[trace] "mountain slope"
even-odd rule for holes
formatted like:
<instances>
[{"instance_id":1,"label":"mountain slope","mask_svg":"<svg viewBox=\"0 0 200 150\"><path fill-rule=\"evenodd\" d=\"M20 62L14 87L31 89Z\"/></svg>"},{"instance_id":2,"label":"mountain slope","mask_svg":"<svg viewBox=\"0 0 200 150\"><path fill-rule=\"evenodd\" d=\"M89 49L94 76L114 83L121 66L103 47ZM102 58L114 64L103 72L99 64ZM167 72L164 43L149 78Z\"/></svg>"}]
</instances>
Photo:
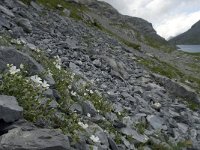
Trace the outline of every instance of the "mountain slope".
<instances>
[{"instance_id":1,"label":"mountain slope","mask_svg":"<svg viewBox=\"0 0 200 150\"><path fill-rule=\"evenodd\" d=\"M193 44L200 44L200 21L198 21L198 22L194 24L191 28L192 29L190 29L184 33L181 34L169 40L169 42L177 45L180 44L178 45L182 44L185 45L183 44L187 45L188 43L188 45Z\"/></svg>"},{"instance_id":2,"label":"mountain slope","mask_svg":"<svg viewBox=\"0 0 200 150\"><path fill-rule=\"evenodd\" d=\"M127 40L105 28L110 18L103 17L101 21L93 6L87 6L94 0L50 0L39 0L35 1L25 0L1 0L0 5L0 110L0 150L32 149L37 150L45 149L80 150L100 149L101 150L153 149L165 150L198 149L200 145L200 111L200 99L196 91L185 85L179 83L180 79L185 80L184 75L179 69L163 61L171 58L176 60L179 53L165 53L159 49L155 49L140 41L136 38L132 45ZM141 23L147 23L145 34L155 34L150 24L142 19L135 18L139 23L139 27L133 26L134 30L140 31ZM109 6L108 17L115 18L109 13L118 13ZM191 62L188 55L181 55L185 62ZM199 82L193 82L193 78L188 78L187 85ZM140 45L140 49L134 48L134 42ZM193 59L199 63L199 58ZM161 76L155 73L161 74L168 77ZM94 17L90 14L93 10ZM96 14L99 21L95 20ZM143 66L148 66L148 69Z\"/></svg>"}]
</instances>

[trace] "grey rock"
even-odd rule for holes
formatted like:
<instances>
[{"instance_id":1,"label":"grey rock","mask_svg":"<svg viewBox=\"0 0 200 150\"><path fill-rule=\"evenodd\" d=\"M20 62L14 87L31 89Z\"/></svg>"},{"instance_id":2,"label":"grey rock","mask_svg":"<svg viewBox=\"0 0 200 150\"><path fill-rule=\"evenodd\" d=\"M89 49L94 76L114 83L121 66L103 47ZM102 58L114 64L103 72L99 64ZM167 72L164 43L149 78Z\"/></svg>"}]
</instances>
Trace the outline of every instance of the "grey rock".
<instances>
[{"instance_id":1,"label":"grey rock","mask_svg":"<svg viewBox=\"0 0 200 150\"><path fill-rule=\"evenodd\" d=\"M187 98L194 101L195 102L200 103L200 99L193 89L192 89L189 87L181 83L176 82L172 80L170 80L170 79L160 75L154 74L153 73L153 77L156 78L154 79L160 83L168 90L173 94L177 96L178 96L182 97Z\"/></svg>"},{"instance_id":2,"label":"grey rock","mask_svg":"<svg viewBox=\"0 0 200 150\"><path fill-rule=\"evenodd\" d=\"M30 3L32 7L38 11L41 11L42 9L42 7L36 3L32 1L30 2L32 3Z\"/></svg>"},{"instance_id":3,"label":"grey rock","mask_svg":"<svg viewBox=\"0 0 200 150\"><path fill-rule=\"evenodd\" d=\"M12 0L6 0L4 1L6 5L9 9L15 8L14 7L16 6Z\"/></svg>"},{"instance_id":4,"label":"grey rock","mask_svg":"<svg viewBox=\"0 0 200 150\"><path fill-rule=\"evenodd\" d=\"M123 108L121 103L114 103L113 106L113 108L116 113L123 112L124 109Z\"/></svg>"},{"instance_id":5,"label":"grey rock","mask_svg":"<svg viewBox=\"0 0 200 150\"><path fill-rule=\"evenodd\" d=\"M18 69L20 65L21 64L26 65L30 68L29 69L28 71L30 75L33 75L41 73L44 71L44 68L31 57L30 56L26 54L16 50L12 48L8 48L0 47L0 70L3 71L6 69L7 69L7 64L12 64L16 66Z\"/></svg>"},{"instance_id":6,"label":"grey rock","mask_svg":"<svg viewBox=\"0 0 200 150\"><path fill-rule=\"evenodd\" d=\"M111 120L109 121L113 122L118 119L116 114L111 112L107 113L106 113L105 117L107 118L105 119Z\"/></svg>"},{"instance_id":7,"label":"grey rock","mask_svg":"<svg viewBox=\"0 0 200 150\"><path fill-rule=\"evenodd\" d=\"M102 145L107 145L105 146L109 147L109 144L107 136L104 132L100 131L98 131L94 134L99 137L99 141L100 140Z\"/></svg>"},{"instance_id":8,"label":"grey rock","mask_svg":"<svg viewBox=\"0 0 200 150\"><path fill-rule=\"evenodd\" d=\"M182 123L177 123L178 127L181 131L181 132L185 134L188 130L188 126L186 124Z\"/></svg>"},{"instance_id":9,"label":"grey rock","mask_svg":"<svg viewBox=\"0 0 200 150\"><path fill-rule=\"evenodd\" d=\"M43 94L45 95L43 96L50 98L54 98L53 91L52 89L48 89L46 90L45 90Z\"/></svg>"},{"instance_id":10,"label":"grey rock","mask_svg":"<svg viewBox=\"0 0 200 150\"><path fill-rule=\"evenodd\" d=\"M40 150L54 149L59 150L70 150L70 146L69 141L67 136L63 135L59 132L57 130L43 129L37 129L29 131L24 131L20 128L16 128L11 130L6 134L2 135L0 142L0 144L3 148L4 149L20 149L27 150L31 149Z\"/></svg>"},{"instance_id":11,"label":"grey rock","mask_svg":"<svg viewBox=\"0 0 200 150\"><path fill-rule=\"evenodd\" d=\"M93 104L89 101L84 101L82 104L83 112L86 116L88 113L92 116L94 116L98 113L97 112Z\"/></svg>"},{"instance_id":12,"label":"grey rock","mask_svg":"<svg viewBox=\"0 0 200 150\"><path fill-rule=\"evenodd\" d=\"M142 135L140 134L136 131L130 128L122 128L121 131L122 133L128 136L132 136L132 139L133 137L136 141L140 142L145 143L150 139L145 135Z\"/></svg>"},{"instance_id":13,"label":"grey rock","mask_svg":"<svg viewBox=\"0 0 200 150\"><path fill-rule=\"evenodd\" d=\"M128 149L135 150L136 149L134 145L129 142L125 137L123 137L121 138L124 144Z\"/></svg>"},{"instance_id":14,"label":"grey rock","mask_svg":"<svg viewBox=\"0 0 200 150\"><path fill-rule=\"evenodd\" d=\"M17 21L16 21L19 26L22 27L25 32L30 33L31 33L32 29L32 26L29 20L24 18L19 18L21 19L17 19Z\"/></svg>"},{"instance_id":15,"label":"grey rock","mask_svg":"<svg viewBox=\"0 0 200 150\"><path fill-rule=\"evenodd\" d=\"M44 78L50 86L54 86L55 85L55 81L52 76L52 75L47 74L47 75L44 76Z\"/></svg>"},{"instance_id":16,"label":"grey rock","mask_svg":"<svg viewBox=\"0 0 200 150\"><path fill-rule=\"evenodd\" d=\"M162 129L163 127L164 120L163 122L162 118L159 117L154 115L148 115L147 118L147 120L153 128L157 130L158 129Z\"/></svg>"},{"instance_id":17,"label":"grey rock","mask_svg":"<svg viewBox=\"0 0 200 150\"><path fill-rule=\"evenodd\" d=\"M108 140L111 150L119 150L116 143L115 142L112 138L108 137Z\"/></svg>"},{"instance_id":18,"label":"grey rock","mask_svg":"<svg viewBox=\"0 0 200 150\"><path fill-rule=\"evenodd\" d=\"M58 101L62 98L61 97L58 91L54 89L53 90L53 94L56 101Z\"/></svg>"},{"instance_id":19,"label":"grey rock","mask_svg":"<svg viewBox=\"0 0 200 150\"><path fill-rule=\"evenodd\" d=\"M117 120L115 122L114 120L113 126L116 128L120 128L118 129L124 128L127 126L122 122L118 120Z\"/></svg>"},{"instance_id":20,"label":"grey rock","mask_svg":"<svg viewBox=\"0 0 200 150\"><path fill-rule=\"evenodd\" d=\"M7 27L5 28L10 29L11 25L10 27L10 24L4 17L0 16L0 28L2 26L3 27Z\"/></svg>"},{"instance_id":21,"label":"grey rock","mask_svg":"<svg viewBox=\"0 0 200 150\"><path fill-rule=\"evenodd\" d=\"M11 96L1 95L0 98L0 119L2 119L6 122L8 123L13 122L22 118L22 114L23 108L19 106L17 100L16 102L16 98Z\"/></svg>"},{"instance_id":22,"label":"grey rock","mask_svg":"<svg viewBox=\"0 0 200 150\"><path fill-rule=\"evenodd\" d=\"M73 112L77 112L78 114L82 114L83 112L82 106L78 103L75 103L71 105L69 109Z\"/></svg>"},{"instance_id":23,"label":"grey rock","mask_svg":"<svg viewBox=\"0 0 200 150\"><path fill-rule=\"evenodd\" d=\"M14 17L15 16L12 11L6 8L1 5L0 6L0 11L7 15L11 17Z\"/></svg>"},{"instance_id":24,"label":"grey rock","mask_svg":"<svg viewBox=\"0 0 200 150\"><path fill-rule=\"evenodd\" d=\"M101 67L101 61L99 59L95 59L93 62L93 64L97 67Z\"/></svg>"},{"instance_id":25,"label":"grey rock","mask_svg":"<svg viewBox=\"0 0 200 150\"><path fill-rule=\"evenodd\" d=\"M74 63L70 62L69 66L72 71L78 74L80 73L80 70L79 66L78 66Z\"/></svg>"},{"instance_id":26,"label":"grey rock","mask_svg":"<svg viewBox=\"0 0 200 150\"><path fill-rule=\"evenodd\" d=\"M40 104L45 105L43 106L47 106L47 108L57 108L57 107L59 104L53 99L48 99L44 98L39 100Z\"/></svg>"},{"instance_id":27,"label":"grey rock","mask_svg":"<svg viewBox=\"0 0 200 150\"><path fill-rule=\"evenodd\" d=\"M19 37L24 36L24 32L22 28L17 26L13 28L12 29L12 33L11 33L13 38L21 38Z\"/></svg>"}]
</instances>

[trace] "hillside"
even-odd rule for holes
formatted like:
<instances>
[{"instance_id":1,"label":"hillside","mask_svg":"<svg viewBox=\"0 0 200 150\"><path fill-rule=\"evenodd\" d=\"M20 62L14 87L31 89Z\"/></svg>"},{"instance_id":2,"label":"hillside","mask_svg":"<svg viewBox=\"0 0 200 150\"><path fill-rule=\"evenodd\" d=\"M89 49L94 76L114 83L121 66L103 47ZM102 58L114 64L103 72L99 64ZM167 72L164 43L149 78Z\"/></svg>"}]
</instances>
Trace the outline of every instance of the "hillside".
<instances>
[{"instance_id":1,"label":"hillside","mask_svg":"<svg viewBox=\"0 0 200 150\"><path fill-rule=\"evenodd\" d=\"M169 40L170 43L178 45L197 45L195 44L199 45L200 43L200 21L199 21L196 23L187 31Z\"/></svg>"},{"instance_id":2,"label":"hillside","mask_svg":"<svg viewBox=\"0 0 200 150\"><path fill-rule=\"evenodd\" d=\"M140 18L120 15L113 7L106 3L93 0L1 0L0 5L0 105L0 150L128 150L157 150L167 150L200 149L200 100L199 95L200 87L199 70L200 58L198 54L192 55L177 51L166 41L157 34L150 23Z\"/></svg>"}]
</instances>

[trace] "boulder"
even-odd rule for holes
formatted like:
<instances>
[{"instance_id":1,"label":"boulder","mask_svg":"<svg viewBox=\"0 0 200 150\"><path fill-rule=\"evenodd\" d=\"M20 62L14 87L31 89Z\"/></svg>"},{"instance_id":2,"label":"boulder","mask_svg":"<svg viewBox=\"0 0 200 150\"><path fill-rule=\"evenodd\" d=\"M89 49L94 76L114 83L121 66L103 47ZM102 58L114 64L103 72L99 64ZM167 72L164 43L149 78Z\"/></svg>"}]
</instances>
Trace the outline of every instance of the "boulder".
<instances>
[{"instance_id":1,"label":"boulder","mask_svg":"<svg viewBox=\"0 0 200 150\"><path fill-rule=\"evenodd\" d=\"M19 106L17 100L16 102L16 98L12 96L0 95L0 119L1 119L5 120L3 121L7 123L13 122L20 119L21 117L22 119L22 114L23 108Z\"/></svg>"},{"instance_id":2,"label":"boulder","mask_svg":"<svg viewBox=\"0 0 200 150\"><path fill-rule=\"evenodd\" d=\"M2 149L0 146L0 150L5 150L5 149L9 150L9 149L32 150L56 150L70 150L70 146L68 137L60 133L59 131L51 129L41 129L25 130L25 132L22 128L18 127L11 130L9 130L9 132L3 135L2 136L0 142L1 147L2 145Z\"/></svg>"},{"instance_id":3,"label":"boulder","mask_svg":"<svg viewBox=\"0 0 200 150\"><path fill-rule=\"evenodd\" d=\"M7 64L12 64L16 66L18 69L21 63L22 64L27 65L29 69L28 72L32 75L34 75L40 73L44 71L44 68L31 57L30 56L26 54L16 50L12 48L10 48L0 47L0 71L4 71L7 67Z\"/></svg>"},{"instance_id":4,"label":"boulder","mask_svg":"<svg viewBox=\"0 0 200 150\"><path fill-rule=\"evenodd\" d=\"M96 109L92 103L93 102L88 101L84 101L82 104L83 113L86 115L89 114L92 116L95 116L97 113Z\"/></svg>"},{"instance_id":5,"label":"boulder","mask_svg":"<svg viewBox=\"0 0 200 150\"><path fill-rule=\"evenodd\" d=\"M17 21L16 21L18 25L18 26L22 27L25 32L30 33L31 33L32 29L32 26L29 20L24 18L19 18L21 19L17 19Z\"/></svg>"}]
</instances>

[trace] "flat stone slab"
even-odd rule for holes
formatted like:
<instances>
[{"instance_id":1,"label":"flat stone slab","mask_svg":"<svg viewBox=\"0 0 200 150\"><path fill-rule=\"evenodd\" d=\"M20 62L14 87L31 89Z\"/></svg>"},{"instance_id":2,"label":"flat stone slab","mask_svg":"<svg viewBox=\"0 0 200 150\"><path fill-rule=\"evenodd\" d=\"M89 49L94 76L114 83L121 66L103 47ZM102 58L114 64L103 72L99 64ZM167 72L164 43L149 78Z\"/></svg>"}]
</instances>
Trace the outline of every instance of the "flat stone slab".
<instances>
[{"instance_id":1,"label":"flat stone slab","mask_svg":"<svg viewBox=\"0 0 200 150\"><path fill-rule=\"evenodd\" d=\"M153 128L157 130L158 129L162 129L163 127L164 120L163 122L162 118L159 117L154 115L148 115L147 118L147 120Z\"/></svg>"},{"instance_id":2,"label":"flat stone slab","mask_svg":"<svg viewBox=\"0 0 200 150\"><path fill-rule=\"evenodd\" d=\"M130 128L122 128L121 131L123 134L130 136L132 136L132 138L133 138L139 142L146 143L149 139L146 135L142 135L140 134L136 131Z\"/></svg>"}]
</instances>

